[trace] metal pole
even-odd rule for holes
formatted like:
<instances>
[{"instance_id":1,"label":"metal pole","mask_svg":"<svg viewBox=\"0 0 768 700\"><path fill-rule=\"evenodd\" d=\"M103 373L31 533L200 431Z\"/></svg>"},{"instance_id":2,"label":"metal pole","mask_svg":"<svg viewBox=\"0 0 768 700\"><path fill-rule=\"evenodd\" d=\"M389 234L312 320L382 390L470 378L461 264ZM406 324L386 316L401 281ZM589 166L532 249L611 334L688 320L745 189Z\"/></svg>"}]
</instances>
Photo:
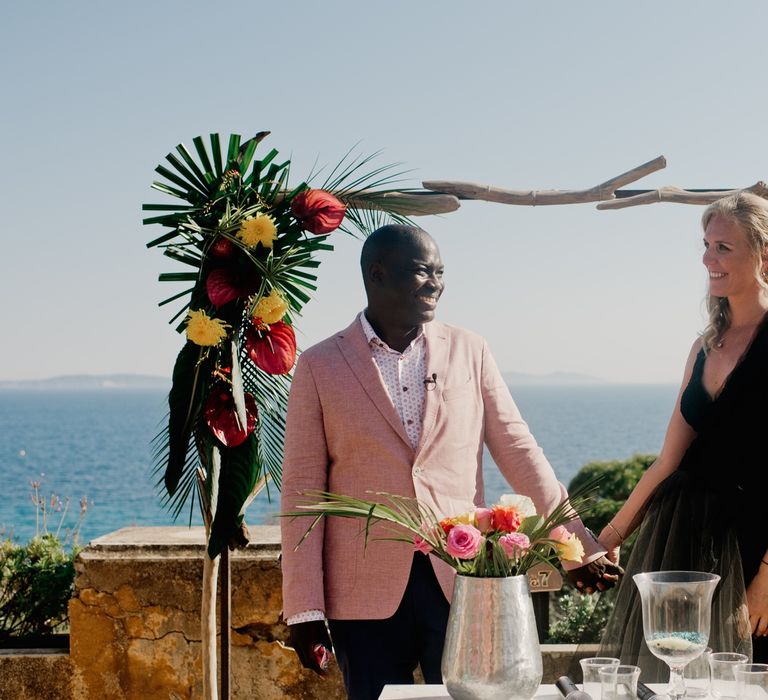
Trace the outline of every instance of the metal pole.
<instances>
[{"instance_id":1,"label":"metal pole","mask_svg":"<svg viewBox=\"0 0 768 700\"><path fill-rule=\"evenodd\" d=\"M220 572L220 599L221 621L220 664L221 690L221 700L230 700L230 635L231 603L230 586L231 582L230 571L230 561L229 548L225 546L221 555Z\"/></svg>"}]
</instances>

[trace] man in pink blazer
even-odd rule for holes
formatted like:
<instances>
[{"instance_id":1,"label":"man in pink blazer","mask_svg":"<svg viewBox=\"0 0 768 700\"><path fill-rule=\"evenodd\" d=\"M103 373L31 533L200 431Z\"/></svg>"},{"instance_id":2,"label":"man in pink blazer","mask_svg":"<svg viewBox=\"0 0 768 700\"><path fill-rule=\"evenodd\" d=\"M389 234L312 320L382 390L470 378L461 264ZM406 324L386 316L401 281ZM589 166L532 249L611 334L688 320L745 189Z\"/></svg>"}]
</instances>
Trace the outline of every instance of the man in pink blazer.
<instances>
[{"instance_id":1,"label":"man in pink blazer","mask_svg":"<svg viewBox=\"0 0 768 700\"><path fill-rule=\"evenodd\" d=\"M361 263L368 305L349 327L304 352L297 363L288 405L281 511L294 511L306 490L323 490L370 499L380 492L416 497L443 518L484 504L482 457L484 443L514 491L531 497L540 513L551 512L567 495L522 418L482 336L432 320L443 288L443 265L435 241L420 228L387 225L370 235L362 248ZM304 666L321 671L312 652L318 643L327 643L326 618L350 699L376 699L386 683L412 683L414 667L420 663L427 682L441 683L440 660L455 572L442 562L416 553L404 543L371 539L365 548L358 520L327 518L296 548L308 525L306 518L282 518L282 556L284 615L290 627L292 642ZM575 576L585 588L612 586L620 572L603 557L603 552L577 520L567 526L581 538L587 553Z\"/></svg>"}]
</instances>

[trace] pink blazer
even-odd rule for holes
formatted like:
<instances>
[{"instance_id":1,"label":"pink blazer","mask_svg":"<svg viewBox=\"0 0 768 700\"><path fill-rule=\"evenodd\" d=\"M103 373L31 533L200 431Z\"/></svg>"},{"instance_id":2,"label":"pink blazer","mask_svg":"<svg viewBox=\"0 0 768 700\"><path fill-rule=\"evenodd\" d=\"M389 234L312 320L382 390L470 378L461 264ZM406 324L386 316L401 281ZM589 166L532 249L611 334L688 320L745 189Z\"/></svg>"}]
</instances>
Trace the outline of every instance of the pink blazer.
<instances>
[{"instance_id":1,"label":"pink blazer","mask_svg":"<svg viewBox=\"0 0 768 700\"><path fill-rule=\"evenodd\" d=\"M485 504L481 464L484 442L513 490L532 497L538 512L550 512L567 495L521 416L482 336L435 321L425 325L427 377L436 374L436 388L427 392L421 441L414 451L380 377L360 323L357 318L348 328L305 351L297 362L288 405L281 511L292 512L306 489L322 490L371 499L377 491L419 498L443 518ZM294 549L310 523L309 518L281 518L284 618L312 609L322 610L330 619L379 619L391 616L397 608L407 583L414 548L410 544L370 539L366 549L361 533L361 521L331 517L320 523L298 549ZM433 566L447 599L451 599L454 570L432 557ZM578 521L567 526L581 537L586 549L585 563L603 553Z\"/></svg>"}]
</instances>

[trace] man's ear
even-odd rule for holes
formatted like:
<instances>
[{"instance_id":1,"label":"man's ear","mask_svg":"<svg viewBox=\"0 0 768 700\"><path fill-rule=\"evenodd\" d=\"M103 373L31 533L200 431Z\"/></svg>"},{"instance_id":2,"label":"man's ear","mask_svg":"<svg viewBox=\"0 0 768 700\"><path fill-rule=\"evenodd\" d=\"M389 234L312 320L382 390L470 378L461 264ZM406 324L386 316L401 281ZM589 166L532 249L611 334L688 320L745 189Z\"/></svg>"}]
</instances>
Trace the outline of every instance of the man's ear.
<instances>
[{"instance_id":1,"label":"man's ear","mask_svg":"<svg viewBox=\"0 0 768 700\"><path fill-rule=\"evenodd\" d=\"M368 272L369 279L376 283L381 283L384 277L384 270L383 265L379 262L375 262L370 265Z\"/></svg>"}]
</instances>

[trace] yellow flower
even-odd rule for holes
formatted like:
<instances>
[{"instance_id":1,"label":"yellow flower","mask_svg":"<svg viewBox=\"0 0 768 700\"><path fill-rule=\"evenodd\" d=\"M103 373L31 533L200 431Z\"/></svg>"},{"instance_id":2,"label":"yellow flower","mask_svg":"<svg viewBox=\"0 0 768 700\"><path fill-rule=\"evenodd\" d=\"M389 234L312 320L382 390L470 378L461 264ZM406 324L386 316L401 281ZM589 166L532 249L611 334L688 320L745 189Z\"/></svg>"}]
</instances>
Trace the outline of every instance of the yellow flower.
<instances>
[{"instance_id":1,"label":"yellow flower","mask_svg":"<svg viewBox=\"0 0 768 700\"><path fill-rule=\"evenodd\" d=\"M186 330L187 338L192 342L201 346L214 346L219 344L227 335L228 324L219 319L210 317L202 310L190 310L188 314L188 320Z\"/></svg>"},{"instance_id":2,"label":"yellow flower","mask_svg":"<svg viewBox=\"0 0 768 700\"><path fill-rule=\"evenodd\" d=\"M273 289L268 296L262 298L257 302L252 315L254 324L259 325L269 325L281 320L288 310L289 306L277 289Z\"/></svg>"},{"instance_id":3,"label":"yellow flower","mask_svg":"<svg viewBox=\"0 0 768 700\"><path fill-rule=\"evenodd\" d=\"M241 226L236 235L245 245L252 248L257 246L259 242L266 248L272 248L274 240L277 236L277 230L274 220L271 216L262 213L258 213L253 217L248 217L242 222Z\"/></svg>"},{"instance_id":4,"label":"yellow flower","mask_svg":"<svg viewBox=\"0 0 768 700\"><path fill-rule=\"evenodd\" d=\"M560 542L556 545L559 557L564 560L576 562L581 562L585 553L584 547L576 534L571 533L569 537Z\"/></svg>"}]
</instances>

